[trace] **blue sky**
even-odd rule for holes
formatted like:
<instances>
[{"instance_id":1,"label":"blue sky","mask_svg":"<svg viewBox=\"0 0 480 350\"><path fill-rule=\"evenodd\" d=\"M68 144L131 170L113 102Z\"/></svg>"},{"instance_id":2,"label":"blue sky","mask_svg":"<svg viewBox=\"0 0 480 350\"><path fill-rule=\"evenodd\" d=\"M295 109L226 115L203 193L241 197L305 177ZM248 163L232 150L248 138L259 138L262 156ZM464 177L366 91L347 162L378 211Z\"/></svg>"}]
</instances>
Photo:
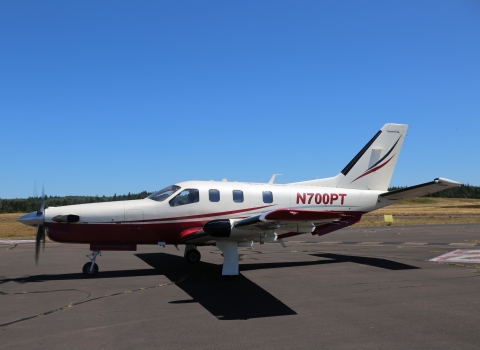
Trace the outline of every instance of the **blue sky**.
<instances>
[{"instance_id":1,"label":"blue sky","mask_svg":"<svg viewBox=\"0 0 480 350\"><path fill-rule=\"evenodd\" d=\"M2 163L0 174L0 199L32 196L34 183L44 183L48 195L108 195L157 190L173 183L188 180L220 180L266 182L273 173L282 173L277 182L286 183L336 175L385 122L408 123L410 127L391 185L415 185L440 176L480 186L480 2L473 0L444 1L132 1L0 1L0 107Z\"/></svg>"}]
</instances>

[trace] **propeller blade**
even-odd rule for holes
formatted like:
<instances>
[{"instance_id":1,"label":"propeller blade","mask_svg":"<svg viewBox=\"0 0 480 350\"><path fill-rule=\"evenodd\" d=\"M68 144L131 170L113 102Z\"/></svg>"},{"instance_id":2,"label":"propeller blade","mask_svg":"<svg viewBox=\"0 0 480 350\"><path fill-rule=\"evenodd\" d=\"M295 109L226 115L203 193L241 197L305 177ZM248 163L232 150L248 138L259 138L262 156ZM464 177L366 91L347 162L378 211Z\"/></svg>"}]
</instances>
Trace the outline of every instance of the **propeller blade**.
<instances>
[{"instance_id":1,"label":"propeller blade","mask_svg":"<svg viewBox=\"0 0 480 350\"><path fill-rule=\"evenodd\" d=\"M46 239L45 232L44 220L45 204L45 196L44 187L42 184L42 196L38 204L36 213L34 212L28 214L23 216L18 220L28 225L29 223L36 224L38 223L36 232L35 247L35 260L37 266L40 252L40 245L42 246L42 250L45 251L45 243ZM37 193L36 183L35 181L34 190L34 197L38 198Z\"/></svg>"},{"instance_id":2,"label":"propeller blade","mask_svg":"<svg viewBox=\"0 0 480 350\"><path fill-rule=\"evenodd\" d=\"M44 252L45 244L45 229L44 225L39 225L37 228L36 235L35 254L35 261L37 266L38 264L38 262L40 250L40 243L42 246Z\"/></svg>"},{"instance_id":3,"label":"propeller blade","mask_svg":"<svg viewBox=\"0 0 480 350\"><path fill-rule=\"evenodd\" d=\"M42 185L42 196L38 207L37 214L38 215L39 215L43 214L44 210L45 198L44 192L44 188Z\"/></svg>"},{"instance_id":4,"label":"propeller blade","mask_svg":"<svg viewBox=\"0 0 480 350\"><path fill-rule=\"evenodd\" d=\"M38 196L38 194L36 184L36 179L34 183L33 198L37 198Z\"/></svg>"},{"instance_id":5,"label":"propeller blade","mask_svg":"<svg viewBox=\"0 0 480 350\"><path fill-rule=\"evenodd\" d=\"M42 224L42 250L44 253L45 249L46 236L45 233L45 228Z\"/></svg>"},{"instance_id":6,"label":"propeller blade","mask_svg":"<svg viewBox=\"0 0 480 350\"><path fill-rule=\"evenodd\" d=\"M38 264L39 252L40 248L41 234L41 226L43 225L38 225L40 226L37 226L36 236L35 251L35 260L37 266Z\"/></svg>"}]
</instances>

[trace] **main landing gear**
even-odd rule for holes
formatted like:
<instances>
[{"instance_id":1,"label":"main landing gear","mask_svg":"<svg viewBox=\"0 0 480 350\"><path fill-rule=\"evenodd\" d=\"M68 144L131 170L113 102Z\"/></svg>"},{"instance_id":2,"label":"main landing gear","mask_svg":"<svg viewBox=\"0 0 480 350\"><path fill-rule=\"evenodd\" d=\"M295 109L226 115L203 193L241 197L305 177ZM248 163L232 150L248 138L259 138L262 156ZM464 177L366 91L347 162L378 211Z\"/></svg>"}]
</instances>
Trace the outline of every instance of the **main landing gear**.
<instances>
[{"instance_id":1,"label":"main landing gear","mask_svg":"<svg viewBox=\"0 0 480 350\"><path fill-rule=\"evenodd\" d=\"M84 276L89 278L93 277L97 274L99 270L98 266L95 261L96 261L97 256L100 255L101 257L101 252L99 251L93 251L92 254L87 255L87 258L89 258L91 262L87 263L83 266L83 272Z\"/></svg>"},{"instance_id":2,"label":"main landing gear","mask_svg":"<svg viewBox=\"0 0 480 350\"><path fill-rule=\"evenodd\" d=\"M238 242L234 241L217 241L216 245L223 253L224 257L224 261L222 269L222 276L228 276L233 277L239 275L239 263L238 246Z\"/></svg>"},{"instance_id":3,"label":"main landing gear","mask_svg":"<svg viewBox=\"0 0 480 350\"><path fill-rule=\"evenodd\" d=\"M224 257L224 261L222 269L222 275L234 277L239 275L239 261L238 248L239 244L235 241L217 241L216 245L222 252ZM185 248L184 256L188 263L193 264L200 262L201 258L201 255L196 246L192 244L188 244ZM251 244L247 246L251 246Z\"/></svg>"},{"instance_id":4,"label":"main landing gear","mask_svg":"<svg viewBox=\"0 0 480 350\"><path fill-rule=\"evenodd\" d=\"M193 264L199 263L201 259L201 255L199 251L197 250L195 245L189 244L187 246L186 244L184 256L188 263Z\"/></svg>"}]
</instances>

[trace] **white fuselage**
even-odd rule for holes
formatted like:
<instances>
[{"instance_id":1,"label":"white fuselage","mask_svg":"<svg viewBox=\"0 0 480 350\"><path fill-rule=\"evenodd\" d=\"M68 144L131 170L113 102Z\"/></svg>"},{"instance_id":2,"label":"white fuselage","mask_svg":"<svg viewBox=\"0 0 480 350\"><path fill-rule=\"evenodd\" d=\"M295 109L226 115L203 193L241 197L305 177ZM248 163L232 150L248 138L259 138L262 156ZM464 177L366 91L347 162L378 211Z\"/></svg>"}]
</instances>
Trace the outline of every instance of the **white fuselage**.
<instances>
[{"instance_id":1,"label":"white fuselage","mask_svg":"<svg viewBox=\"0 0 480 350\"><path fill-rule=\"evenodd\" d=\"M378 199L382 191L361 190L299 185L266 184L218 181L189 181L176 184L180 188L166 199L160 202L149 199L87 204L48 208L45 212L45 222L50 238L57 241L83 243L120 241L124 243L147 244L156 244L161 241L176 244L181 243L179 234L188 229L200 228L210 220L227 218L235 220L252 216L279 209L292 209L325 212L330 211L363 214L383 205ZM198 202L172 206L171 200L183 191L189 189L198 190ZM56 215L77 214L80 218L78 223L70 224L58 223L52 220ZM218 190L219 200L212 203L209 194L209 190ZM244 200L234 199L233 191L241 191ZM278 234L290 231L292 227L283 227ZM203 239L206 243L208 237Z\"/></svg>"}]
</instances>

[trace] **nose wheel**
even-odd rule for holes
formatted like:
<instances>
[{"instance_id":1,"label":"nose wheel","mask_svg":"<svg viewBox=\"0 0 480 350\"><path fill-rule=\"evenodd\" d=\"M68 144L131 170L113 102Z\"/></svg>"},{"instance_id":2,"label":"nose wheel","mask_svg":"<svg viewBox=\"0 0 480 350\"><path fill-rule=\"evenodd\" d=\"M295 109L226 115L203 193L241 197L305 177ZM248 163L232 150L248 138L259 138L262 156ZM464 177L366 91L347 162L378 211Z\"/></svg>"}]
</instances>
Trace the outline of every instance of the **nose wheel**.
<instances>
[{"instance_id":1,"label":"nose wheel","mask_svg":"<svg viewBox=\"0 0 480 350\"><path fill-rule=\"evenodd\" d=\"M92 254L87 255L87 258L89 258L91 262L87 263L84 265L82 270L85 277L90 278L94 277L98 272L99 270L98 266L95 261L96 261L97 256L100 255L101 257L101 252L99 251L93 251Z\"/></svg>"},{"instance_id":2,"label":"nose wheel","mask_svg":"<svg viewBox=\"0 0 480 350\"><path fill-rule=\"evenodd\" d=\"M95 263L86 263L83 267L83 272L84 276L89 277L89 278L93 277L98 273L99 269L97 264Z\"/></svg>"}]
</instances>

